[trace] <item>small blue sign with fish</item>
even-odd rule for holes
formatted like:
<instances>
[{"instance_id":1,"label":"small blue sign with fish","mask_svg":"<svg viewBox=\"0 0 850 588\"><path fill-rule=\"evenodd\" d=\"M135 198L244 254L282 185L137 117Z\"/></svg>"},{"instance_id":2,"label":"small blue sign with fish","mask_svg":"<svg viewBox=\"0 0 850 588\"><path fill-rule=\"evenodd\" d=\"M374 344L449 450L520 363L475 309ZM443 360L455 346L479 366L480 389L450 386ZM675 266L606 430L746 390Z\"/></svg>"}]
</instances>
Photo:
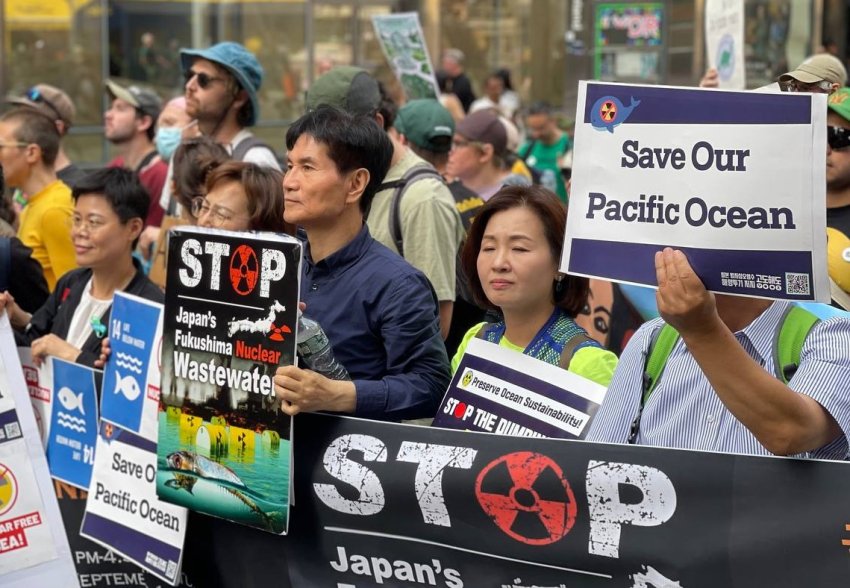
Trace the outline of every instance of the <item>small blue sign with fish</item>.
<instances>
[{"instance_id":1,"label":"small blue sign with fish","mask_svg":"<svg viewBox=\"0 0 850 588\"><path fill-rule=\"evenodd\" d=\"M614 128L625 122L629 117L634 109L639 106L641 101L631 97L630 103L627 107L619 98L610 95L599 98L593 105L590 118L592 127L598 130L605 130L613 134Z\"/></svg>"},{"instance_id":2,"label":"small blue sign with fish","mask_svg":"<svg viewBox=\"0 0 850 588\"><path fill-rule=\"evenodd\" d=\"M142 420L148 385L147 380L151 361L158 361L152 356L156 349L156 333L162 307L116 292L113 302L109 327L111 354L105 367L101 403L101 416L105 420L137 434L141 433Z\"/></svg>"},{"instance_id":3,"label":"small blue sign with fish","mask_svg":"<svg viewBox=\"0 0 850 588\"><path fill-rule=\"evenodd\" d=\"M94 370L77 364L71 363L55 358L51 358L53 365L53 397L55 401L52 410L50 432L47 444L47 458L51 476L59 480L84 489L88 489L92 473L98 429L97 399Z\"/></svg>"}]
</instances>

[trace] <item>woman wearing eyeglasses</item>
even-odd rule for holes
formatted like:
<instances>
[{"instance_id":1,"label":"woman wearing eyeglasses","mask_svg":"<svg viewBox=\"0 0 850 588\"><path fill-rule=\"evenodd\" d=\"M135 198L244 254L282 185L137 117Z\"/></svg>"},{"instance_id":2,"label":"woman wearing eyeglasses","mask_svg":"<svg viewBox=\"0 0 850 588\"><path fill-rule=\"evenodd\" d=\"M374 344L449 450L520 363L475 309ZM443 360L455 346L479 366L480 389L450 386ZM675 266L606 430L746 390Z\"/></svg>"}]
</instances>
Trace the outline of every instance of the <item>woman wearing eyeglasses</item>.
<instances>
[{"instance_id":1,"label":"woman wearing eyeglasses","mask_svg":"<svg viewBox=\"0 0 850 588\"><path fill-rule=\"evenodd\" d=\"M206 180L206 195L193 198L191 202L191 214L197 221L198 226L239 231L247 230L279 232L295 235L294 227L283 220L284 200L282 181L282 175L279 171L247 162L231 161L217 167L210 172Z\"/></svg>"},{"instance_id":2,"label":"woman wearing eyeglasses","mask_svg":"<svg viewBox=\"0 0 850 588\"><path fill-rule=\"evenodd\" d=\"M9 293L0 295L0 311L4 307L8 312L11 324L17 331L19 343L31 345L34 360L39 363L49 355L92 367L100 354L102 339L106 333L114 292L122 291L158 302L164 301L162 291L146 277L131 255L143 228L150 198L134 172L120 168L107 168L90 174L76 185L72 193L75 205L69 226L79 268L66 273L58 281L57 286L42 307L32 314L24 312Z\"/></svg>"},{"instance_id":3,"label":"woman wearing eyeglasses","mask_svg":"<svg viewBox=\"0 0 850 588\"><path fill-rule=\"evenodd\" d=\"M609 384L617 363L617 356L604 349L576 324L574 318L582 309L588 295L588 279L558 273L558 262L563 244L566 220L566 209L554 193L538 186L509 186L501 189L479 210L471 227L461 255L461 262L474 298L479 305L501 313L502 321L474 325L463 339L452 361L452 371L456 370L471 338L478 337L571 371L605 386Z\"/></svg>"}]
</instances>

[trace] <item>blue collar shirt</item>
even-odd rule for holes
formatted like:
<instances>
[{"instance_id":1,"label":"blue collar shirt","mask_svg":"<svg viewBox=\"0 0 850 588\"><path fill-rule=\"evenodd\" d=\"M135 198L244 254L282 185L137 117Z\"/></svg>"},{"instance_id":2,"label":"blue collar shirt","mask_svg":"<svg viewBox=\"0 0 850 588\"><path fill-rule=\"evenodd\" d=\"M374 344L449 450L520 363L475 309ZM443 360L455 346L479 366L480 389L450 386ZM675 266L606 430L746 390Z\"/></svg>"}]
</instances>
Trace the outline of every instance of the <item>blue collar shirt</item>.
<instances>
[{"instance_id":1,"label":"blue collar shirt","mask_svg":"<svg viewBox=\"0 0 850 588\"><path fill-rule=\"evenodd\" d=\"M348 371L356 388L355 416L383 420L397 420L433 417L450 381L449 365L439 326L438 302L433 289L425 276L396 254L373 239L365 224L357 236L345 246L319 262L312 262L309 245L305 246L301 282L301 300L306 303L305 314L319 323L327 334L336 358Z\"/></svg>"}]
</instances>

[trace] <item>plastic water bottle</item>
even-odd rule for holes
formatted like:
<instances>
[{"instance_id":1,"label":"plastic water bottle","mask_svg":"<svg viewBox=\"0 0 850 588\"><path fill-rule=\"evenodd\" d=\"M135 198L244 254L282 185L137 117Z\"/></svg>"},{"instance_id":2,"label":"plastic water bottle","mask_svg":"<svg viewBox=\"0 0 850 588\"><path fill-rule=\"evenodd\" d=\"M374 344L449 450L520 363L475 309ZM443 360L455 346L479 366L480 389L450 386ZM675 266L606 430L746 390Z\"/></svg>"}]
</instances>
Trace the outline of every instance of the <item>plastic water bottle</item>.
<instances>
[{"instance_id":1,"label":"plastic water bottle","mask_svg":"<svg viewBox=\"0 0 850 588\"><path fill-rule=\"evenodd\" d=\"M298 327L296 340L299 354L308 368L331 379L338 380L350 380L350 376L344 366L335 359L330 342L322 328L317 322L305 316L299 310Z\"/></svg>"}]
</instances>

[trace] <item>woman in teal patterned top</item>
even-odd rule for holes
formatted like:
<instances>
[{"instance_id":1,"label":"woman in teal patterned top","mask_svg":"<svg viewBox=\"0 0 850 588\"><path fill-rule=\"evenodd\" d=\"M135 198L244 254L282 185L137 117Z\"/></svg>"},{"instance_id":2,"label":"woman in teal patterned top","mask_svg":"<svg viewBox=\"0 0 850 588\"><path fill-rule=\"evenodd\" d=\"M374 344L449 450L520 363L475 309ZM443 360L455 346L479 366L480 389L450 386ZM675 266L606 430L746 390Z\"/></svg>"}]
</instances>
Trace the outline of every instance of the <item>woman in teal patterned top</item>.
<instances>
[{"instance_id":1,"label":"woman in teal patterned top","mask_svg":"<svg viewBox=\"0 0 850 588\"><path fill-rule=\"evenodd\" d=\"M462 266L474 298L480 306L501 312L503 318L500 322L475 324L465 335L452 361L452 368L455 372L470 339L478 337L561 367L605 386L609 384L618 358L590 338L573 320L585 303L588 292L588 279L559 273L558 262L563 245L567 210L554 193L539 186L510 186L500 190L478 212L471 227L461 255Z\"/></svg>"}]
</instances>

